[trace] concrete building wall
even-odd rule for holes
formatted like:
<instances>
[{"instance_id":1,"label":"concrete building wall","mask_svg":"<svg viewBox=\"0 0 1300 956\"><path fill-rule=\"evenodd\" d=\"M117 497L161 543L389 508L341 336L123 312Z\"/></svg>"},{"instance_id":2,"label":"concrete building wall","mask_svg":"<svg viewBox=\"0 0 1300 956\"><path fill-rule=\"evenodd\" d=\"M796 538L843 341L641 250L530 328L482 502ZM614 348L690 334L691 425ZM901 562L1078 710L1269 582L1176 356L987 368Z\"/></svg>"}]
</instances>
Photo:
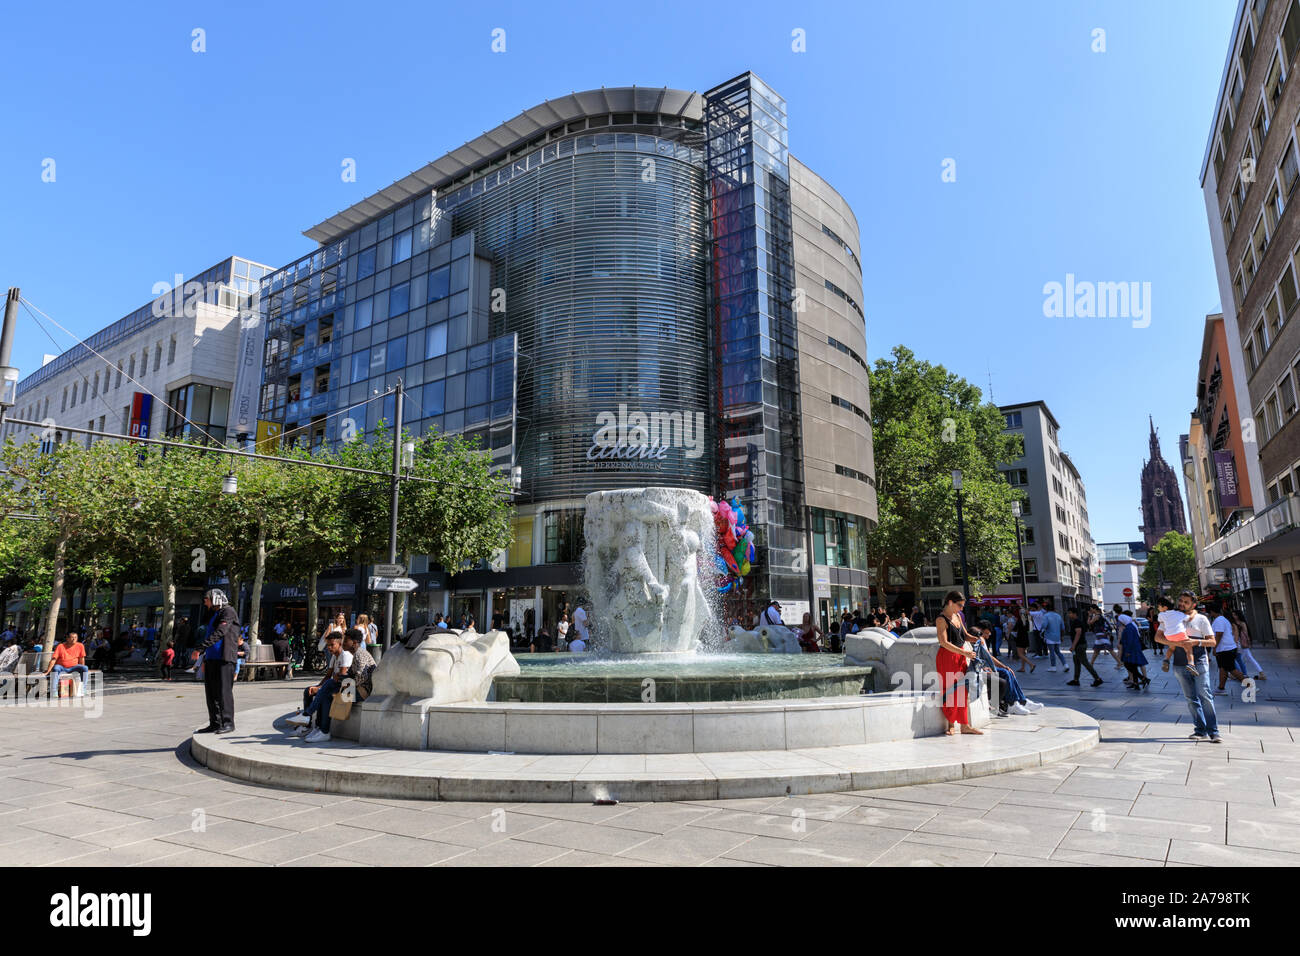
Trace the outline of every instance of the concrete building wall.
<instances>
[{"instance_id":1,"label":"concrete building wall","mask_svg":"<svg viewBox=\"0 0 1300 956\"><path fill-rule=\"evenodd\" d=\"M796 291L802 295L803 310L797 312L803 437L808 504L814 507L864 516L874 524L877 517L875 485L836 470L837 463L874 480L865 320L862 314L863 289L859 257L860 239L856 219L844 199L821 178L793 158L790 162ZM852 298L857 307L826 286L827 280ZM823 225L836 235L827 235Z\"/></svg>"}]
</instances>

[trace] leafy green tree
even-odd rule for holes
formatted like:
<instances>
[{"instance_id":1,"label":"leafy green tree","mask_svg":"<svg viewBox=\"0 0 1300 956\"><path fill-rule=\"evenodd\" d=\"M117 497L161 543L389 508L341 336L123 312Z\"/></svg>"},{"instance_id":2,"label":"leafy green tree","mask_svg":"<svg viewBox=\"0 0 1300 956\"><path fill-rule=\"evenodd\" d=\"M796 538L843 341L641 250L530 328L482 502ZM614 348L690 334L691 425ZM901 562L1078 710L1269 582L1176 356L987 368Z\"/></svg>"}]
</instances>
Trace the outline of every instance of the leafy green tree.
<instances>
[{"instance_id":1,"label":"leafy green tree","mask_svg":"<svg viewBox=\"0 0 1300 956\"><path fill-rule=\"evenodd\" d=\"M909 349L897 345L889 358L878 359L870 373L875 470L879 524L868 536L868 548L877 565L877 580L883 584L891 562L906 567L911 591L919 595L920 570L926 555L959 551L953 470L963 472L963 515L972 595L985 593L1010 576L1016 565L1016 541L1010 503L1020 497L997 469L1023 455L1021 437L1004 433L1005 421L995 405L983 401L980 389L941 366L919 360Z\"/></svg>"},{"instance_id":2,"label":"leafy green tree","mask_svg":"<svg viewBox=\"0 0 1300 956\"><path fill-rule=\"evenodd\" d=\"M1139 583L1145 597L1153 602L1162 589L1167 593L1176 595L1185 589L1199 594L1199 583L1195 552L1192 536L1169 530L1149 553L1147 563L1142 572Z\"/></svg>"},{"instance_id":3,"label":"leafy green tree","mask_svg":"<svg viewBox=\"0 0 1300 956\"><path fill-rule=\"evenodd\" d=\"M13 503L47 521L53 538L50 601L42 642L48 647L54 641L63 601L73 539L90 541L108 535L117 506L131 491L125 466L136 449L120 443L97 442L88 447L71 440L45 451L35 438L21 445L8 442L0 452Z\"/></svg>"}]
</instances>

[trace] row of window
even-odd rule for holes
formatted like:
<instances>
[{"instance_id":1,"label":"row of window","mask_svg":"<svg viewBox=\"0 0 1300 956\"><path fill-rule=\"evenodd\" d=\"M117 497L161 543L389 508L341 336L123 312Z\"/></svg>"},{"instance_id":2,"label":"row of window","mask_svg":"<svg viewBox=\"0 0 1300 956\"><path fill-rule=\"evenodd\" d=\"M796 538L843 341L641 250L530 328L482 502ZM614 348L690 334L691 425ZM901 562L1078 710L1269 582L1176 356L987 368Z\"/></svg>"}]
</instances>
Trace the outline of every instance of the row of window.
<instances>
[{"instance_id":1,"label":"row of window","mask_svg":"<svg viewBox=\"0 0 1300 956\"><path fill-rule=\"evenodd\" d=\"M824 284L826 288L847 302L859 315L862 319L865 326L865 315L862 309L856 301L850 295L828 279L824 279Z\"/></svg>"},{"instance_id":2,"label":"row of window","mask_svg":"<svg viewBox=\"0 0 1300 956\"><path fill-rule=\"evenodd\" d=\"M821 224L821 228L823 233L831 238L841 246L861 275L861 265L857 256L847 242L839 236L825 224Z\"/></svg>"},{"instance_id":3,"label":"row of window","mask_svg":"<svg viewBox=\"0 0 1300 956\"><path fill-rule=\"evenodd\" d=\"M83 404L87 401L99 397L101 390L100 373L95 372L92 380L89 376L84 376L80 386L80 400ZM61 413L76 407L78 403L78 385L74 384L63 388ZM154 347L154 372L158 371L162 366L163 345L160 340ZM167 361L169 365L175 362L177 346L177 337L172 335L167 352ZM116 377L112 387L115 391L122 386L124 366L123 360L118 360L116 370ZM139 374L148 373L149 349L146 345L140 356ZM136 375L136 357L133 352L129 357L129 366L126 372L129 385ZM109 381L112 376L112 369L103 373L103 386L102 391L106 394L109 390ZM46 399L46 410L48 413L48 399Z\"/></svg>"},{"instance_id":4,"label":"row of window","mask_svg":"<svg viewBox=\"0 0 1300 956\"><path fill-rule=\"evenodd\" d=\"M873 487L875 484L874 479L869 475L847 466L836 464L835 469L836 474L854 479L865 483Z\"/></svg>"},{"instance_id":5,"label":"row of window","mask_svg":"<svg viewBox=\"0 0 1300 956\"><path fill-rule=\"evenodd\" d=\"M1265 444L1285 426L1297 411L1297 391L1300 386L1300 355L1296 355L1278 380L1269 388L1265 398L1255 412L1257 435L1260 445Z\"/></svg>"},{"instance_id":6,"label":"row of window","mask_svg":"<svg viewBox=\"0 0 1300 956\"><path fill-rule=\"evenodd\" d=\"M869 371L868 367L862 356L849 346L828 335L828 344L847 355L854 361L861 366L864 371Z\"/></svg>"},{"instance_id":7,"label":"row of window","mask_svg":"<svg viewBox=\"0 0 1300 956\"><path fill-rule=\"evenodd\" d=\"M870 424L870 417L865 411L855 404L845 399L832 394L831 399L832 404L852 412Z\"/></svg>"}]
</instances>

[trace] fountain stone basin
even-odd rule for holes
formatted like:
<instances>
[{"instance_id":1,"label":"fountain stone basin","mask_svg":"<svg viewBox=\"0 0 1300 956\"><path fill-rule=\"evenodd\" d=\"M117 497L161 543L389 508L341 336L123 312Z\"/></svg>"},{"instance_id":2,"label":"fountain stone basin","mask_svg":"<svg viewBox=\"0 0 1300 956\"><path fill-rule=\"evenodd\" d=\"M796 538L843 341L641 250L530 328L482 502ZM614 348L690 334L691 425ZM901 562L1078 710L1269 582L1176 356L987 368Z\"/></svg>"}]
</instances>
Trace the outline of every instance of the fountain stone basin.
<instances>
[{"instance_id":1,"label":"fountain stone basin","mask_svg":"<svg viewBox=\"0 0 1300 956\"><path fill-rule=\"evenodd\" d=\"M559 703L639 702L644 703L713 702L803 699L859 695L870 682L872 665L846 663L841 655L757 655L751 654L594 656L590 654L549 653L518 656L519 673L498 675L494 680L492 699L498 702Z\"/></svg>"}]
</instances>

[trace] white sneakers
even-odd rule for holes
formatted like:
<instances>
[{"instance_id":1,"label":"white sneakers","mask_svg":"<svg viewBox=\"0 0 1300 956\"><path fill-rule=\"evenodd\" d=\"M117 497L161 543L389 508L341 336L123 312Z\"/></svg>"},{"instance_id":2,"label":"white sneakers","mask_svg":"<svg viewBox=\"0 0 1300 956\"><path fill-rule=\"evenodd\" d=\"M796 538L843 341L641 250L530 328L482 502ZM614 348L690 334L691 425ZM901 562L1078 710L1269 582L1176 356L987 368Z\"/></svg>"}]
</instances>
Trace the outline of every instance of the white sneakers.
<instances>
[{"instance_id":1,"label":"white sneakers","mask_svg":"<svg viewBox=\"0 0 1300 956\"><path fill-rule=\"evenodd\" d=\"M1046 669L1050 672L1056 672L1057 670L1056 666L1052 665Z\"/></svg>"},{"instance_id":2,"label":"white sneakers","mask_svg":"<svg viewBox=\"0 0 1300 956\"><path fill-rule=\"evenodd\" d=\"M330 733L322 731L318 728L305 737L306 742L310 743L327 742L331 740Z\"/></svg>"},{"instance_id":3,"label":"white sneakers","mask_svg":"<svg viewBox=\"0 0 1300 956\"><path fill-rule=\"evenodd\" d=\"M304 727L310 725L311 721L310 717L304 714L299 713L287 718L286 722L291 725L299 727Z\"/></svg>"},{"instance_id":4,"label":"white sneakers","mask_svg":"<svg viewBox=\"0 0 1300 956\"><path fill-rule=\"evenodd\" d=\"M1040 711L1046 706L1044 704L1037 702L1026 700L1025 705L1032 714Z\"/></svg>"},{"instance_id":5,"label":"white sneakers","mask_svg":"<svg viewBox=\"0 0 1300 956\"><path fill-rule=\"evenodd\" d=\"M1008 709L1009 713L1017 715L1028 715L1032 712L1027 707L1019 702L1014 702Z\"/></svg>"}]
</instances>

